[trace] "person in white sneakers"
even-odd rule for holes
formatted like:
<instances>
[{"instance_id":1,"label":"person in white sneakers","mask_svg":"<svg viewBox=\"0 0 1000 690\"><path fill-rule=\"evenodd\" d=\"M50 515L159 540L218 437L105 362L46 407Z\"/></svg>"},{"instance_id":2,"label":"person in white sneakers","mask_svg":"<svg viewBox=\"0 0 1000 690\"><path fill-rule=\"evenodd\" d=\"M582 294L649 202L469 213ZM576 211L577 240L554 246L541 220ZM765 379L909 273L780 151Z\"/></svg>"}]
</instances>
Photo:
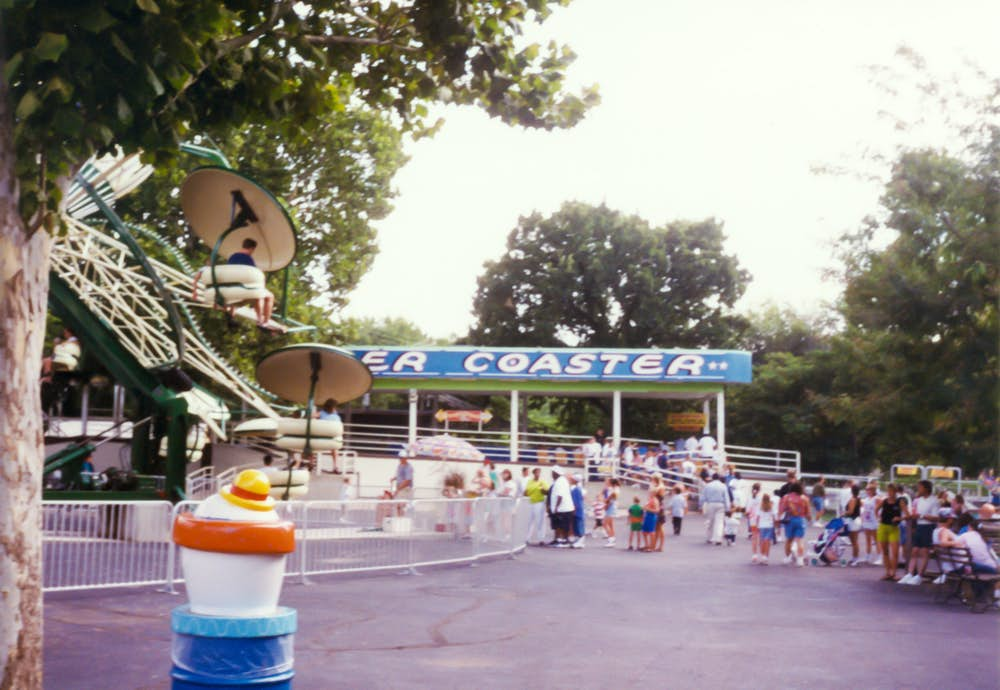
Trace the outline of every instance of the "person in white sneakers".
<instances>
[{"instance_id":1,"label":"person in white sneakers","mask_svg":"<svg viewBox=\"0 0 1000 690\"><path fill-rule=\"evenodd\" d=\"M917 495L913 501L911 512L911 518L917 519L913 535L912 548L907 564L907 574L899 580L899 584L916 586L921 585L929 557L929 551L933 544L933 532L940 508L939 501L933 493L933 484L927 480L920 480L917 485Z\"/></svg>"},{"instance_id":2,"label":"person in white sneakers","mask_svg":"<svg viewBox=\"0 0 1000 690\"><path fill-rule=\"evenodd\" d=\"M779 511L785 524L785 563L790 564L794 560L799 567L804 566L804 540L806 532L806 527L811 517L810 512L811 504L804 494L803 486L798 482L792 482L787 493L782 498L779 505Z\"/></svg>"},{"instance_id":3,"label":"person in white sneakers","mask_svg":"<svg viewBox=\"0 0 1000 690\"><path fill-rule=\"evenodd\" d=\"M714 474L711 479L702 490L701 500L702 510L706 520L706 542L717 545L721 545L723 540L723 521L726 512L730 510L731 506L728 490L720 479L718 474Z\"/></svg>"},{"instance_id":4,"label":"person in white sneakers","mask_svg":"<svg viewBox=\"0 0 1000 690\"><path fill-rule=\"evenodd\" d=\"M866 550L866 560L869 564L877 566L882 565L880 550L877 540L878 520L876 510L878 503L878 484L871 481L865 488L865 494L861 502L861 527L864 533Z\"/></svg>"},{"instance_id":5,"label":"person in white sneakers","mask_svg":"<svg viewBox=\"0 0 1000 690\"><path fill-rule=\"evenodd\" d=\"M935 547L939 546L945 541L953 542L957 537L951 530L952 525L954 521L952 512L950 507L940 508L938 515L938 524L933 531L932 542ZM949 560L945 559L939 561L942 572L932 583L937 585L944 584L947 578L948 573L955 569L956 566Z\"/></svg>"},{"instance_id":6,"label":"person in white sneakers","mask_svg":"<svg viewBox=\"0 0 1000 690\"><path fill-rule=\"evenodd\" d=\"M762 502L761 486L758 481L752 485L750 494L746 502L745 511L748 527L748 534L751 540L752 556L752 562L757 562L760 549L760 535L755 518Z\"/></svg>"},{"instance_id":7,"label":"person in white sneakers","mask_svg":"<svg viewBox=\"0 0 1000 690\"><path fill-rule=\"evenodd\" d=\"M767 565L771 546L774 542L776 518L775 508L770 493L762 496L759 507L754 511L753 524L759 535L760 557L756 553L751 557L751 562Z\"/></svg>"}]
</instances>

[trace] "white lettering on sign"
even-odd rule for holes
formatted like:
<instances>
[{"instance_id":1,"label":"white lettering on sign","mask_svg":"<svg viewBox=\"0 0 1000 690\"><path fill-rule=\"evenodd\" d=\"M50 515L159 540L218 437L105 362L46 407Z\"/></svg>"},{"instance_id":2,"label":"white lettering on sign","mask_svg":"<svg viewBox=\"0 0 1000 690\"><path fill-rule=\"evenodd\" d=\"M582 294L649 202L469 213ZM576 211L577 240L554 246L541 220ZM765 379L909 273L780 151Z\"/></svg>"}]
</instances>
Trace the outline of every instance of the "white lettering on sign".
<instances>
[{"instance_id":1,"label":"white lettering on sign","mask_svg":"<svg viewBox=\"0 0 1000 690\"><path fill-rule=\"evenodd\" d=\"M631 364L631 370L633 374L640 376L661 376L663 369L663 362L661 354L653 353L647 353L638 356Z\"/></svg>"},{"instance_id":2,"label":"white lettering on sign","mask_svg":"<svg viewBox=\"0 0 1000 690\"><path fill-rule=\"evenodd\" d=\"M392 372L401 372L405 368L409 368L416 373L422 373L425 367L427 358L427 353L408 351L400 354L392 366Z\"/></svg>"},{"instance_id":3,"label":"white lettering on sign","mask_svg":"<svg viewBox=\"0 0 1000 690\"><path fill-rule=\"evenodd\" d=\"M571 355L563 372L568 375L580 375L589 373L596 356L592 354L581 353Z\"/></svg>"},{"instance_id":4,"label":"white lettering on sign","mask_svg":"<svg viewBox=\"0 0 1000 690\"><path fill-rule=\"evenodd\" d=\"M490 353L477 352L467 356L463 363L463 368L470 373L481 373L486 371L489 367L488 362L493 361L494 355Z\"/></svg>"},{"instance_id":5,"label":"white lettering on sign","mask_svg":"<svg viewBox=\"0 0 1000 690\"><path fill-rule=\"evenodd\" d=\"M525 353L506 353L497 360L497 366L500 371L504 373L519 373L524 371L530 365L530 359Z\"/></svg>"},{"instance_id":6,"label":"white lettering on sign","mask_svg":"<svg viewBox=\"0 0 1000 690\"><path fill-rule=\"evenodd\" d=\"M603 370L603 375L609 375L613 374L617 364L627 361L628 357L627 355L618 353L603 353L598 357L599 361L606 363Z\"/></svg>"},{"instance_id":7,"label":"white lettering on sign","mask_svg":"<svg viewBox=\"0 0 1000 690\"><path fill-rule=\"evenodd\" d=\"M553 353L544 353L528 368L528 373L534 374L542 371L546 371L554 375L559 375L563 372L558 359Z\"/></svg>"},{"instance_id":8,"label":"white lettering on sign","mask_svg":"<svg viewBox=\"0 0 1000 690\"><path fill-rule=\"evenodd\" d=\"M365 353L360 360L366 365L367 365L371 372L376 373L386 371L389 367L385 363L385 359L388 353L383 350L374 350Z\"/></svg>"},{"instance_id":9,"label":"white lettering on sign","mask_svg":"<svg viewBox=\"0 0 1000 690\"><path fill-rule=\"evenodd\" d=\"M677 376L681 370L686 370L690 376L700 376L702 367L704 366L704 358L699 355L680 355L673 359L669 365L666 372L667 376Z\"/></svg>"}]
</instances>

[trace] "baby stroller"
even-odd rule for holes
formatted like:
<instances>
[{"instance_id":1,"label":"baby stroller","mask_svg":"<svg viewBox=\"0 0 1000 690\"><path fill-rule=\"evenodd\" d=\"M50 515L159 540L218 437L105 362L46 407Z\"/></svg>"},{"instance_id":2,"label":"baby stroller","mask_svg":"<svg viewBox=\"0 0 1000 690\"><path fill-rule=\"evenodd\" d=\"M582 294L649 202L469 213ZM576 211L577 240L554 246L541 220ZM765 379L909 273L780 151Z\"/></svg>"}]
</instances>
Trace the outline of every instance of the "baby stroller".
<instances>
[{"instance_id":1,"label":"baby stroller","mask_svg":"<svg viewBox=\"0 0 1000 690\"><path fill-rule=\"evenodd\" d=\"M814 565L822 564L828 566L839 561L843 567L846 563L846 551L850 546L850 541L848 535L848 524L841 518L835 518L828 522L819 538L810 542L811 550L810 562Z\"/></svg>"}]
</instances>

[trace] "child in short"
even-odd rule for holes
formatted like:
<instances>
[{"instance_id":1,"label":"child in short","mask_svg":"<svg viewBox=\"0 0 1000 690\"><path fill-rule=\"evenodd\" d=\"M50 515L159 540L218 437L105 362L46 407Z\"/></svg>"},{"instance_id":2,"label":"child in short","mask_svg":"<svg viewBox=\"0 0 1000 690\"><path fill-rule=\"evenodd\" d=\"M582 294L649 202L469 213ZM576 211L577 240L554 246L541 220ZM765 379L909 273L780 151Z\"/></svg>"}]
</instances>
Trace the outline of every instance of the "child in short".
<instances>
[{"instance_id":1,"label":"child in short","mask_svg":"<svg viewBox=\"0 0 1000 690\"><path fill-rule=\"evenodd\" d=\"M642 540L641 533L643 518L643 509L638 496L633 498L633 504L628 508L630 531L628 545L628 550L633 550L633 538L636 544L635 549L642 547Z\"/></svg>"},{"instance_id":2,"label":"child in short","mask_svg":"<svg viewBox=\"0 0 1000 690\"><path fill-rule=\"evenodd\" d=\"M764 494L754 516L753 520L758 532L761 554L759 558L755 553L750 560L754 563L758 562L763 565L767 565L768 561L770 548L775 539L775 530L776 516L774 504L770 494Z\"/></svg>"},{"instance_id":3,"label":"child in short","mask_svg":"<svg viewBox=\"0 0 1000 690\"><path fill-rule=\"evenodd\" d=\"M669 505L670 505L673 533L676 537L681 534L682 522L687 510L687 502L686 498L683 494L681 488L678 486L674 488L674 492Z\"/></svg>"},{"instance_id":4,"label":"child in short","mask_svg":"<svg viewBox=\"0 0 1000 690\"><path fill-rule=\"evenodd\" d=\"M725 539L727 546L734 546L740 522L739 518L735 517L732 511L728 511L723 524L724 530L723 530Z\"/></svg>"},{"instance_id":5,"label":"child in short","mask_svg":"<svg viewBox=\"0 0 1000 690\"><path fill-rule=\"evenodd\" d=\"M644 509L642 528L642 551L651 551L654 547L654 535L657 524L660 506L660 502L656 495L651 491L647 499Z\"/></svg>"},{"instance_id":6,"label":"child in short","mask_svg":"<svg viewBox=\"0 0 1000 690\"><path fill-rule=\"evenodd\" d=\"M591 534L596 537L597 530L600 529L602 532L606 532L603 525L605 516L606 506L606 497L602 494L598 494L593 503L592 513L594 520L594 526Z\"/></svg>"}]
</instances>

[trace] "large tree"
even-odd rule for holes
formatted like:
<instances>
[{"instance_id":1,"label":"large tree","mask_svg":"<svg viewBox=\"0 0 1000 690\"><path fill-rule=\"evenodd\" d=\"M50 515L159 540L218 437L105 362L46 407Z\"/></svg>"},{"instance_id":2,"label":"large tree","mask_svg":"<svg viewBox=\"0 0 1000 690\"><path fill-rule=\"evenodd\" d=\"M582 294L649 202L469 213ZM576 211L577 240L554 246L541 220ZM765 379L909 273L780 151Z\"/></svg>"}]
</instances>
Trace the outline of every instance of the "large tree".
<instances>
[{"instance_id":1,"label":"large tree","mask_svg":"<svg viewBox=\"0 0 1000 690\"><path fill-rule=\"evenodd\" d=\"M467 339L478 344L524 346L633 347L689 347L722 346L732 341L743 322L731 308L744 291L750 278L734 256L725 253L722 225L714 220L675 222L656 228L644 220L601 206L570 202L547 218L537 213L523 217L508 237L506 254L486 264L473 302L476 321Z\"/></svg>"},{"instance_id":2,"label":"large tree","mask_svg":"<svg viewBox=\"0 0 1000 690\"><path fill-rule=\"evenodd\" d=\"M734 341L745 323L732 309L750 279L734 255L726 254L721 224L715 220L677 221L655 228L643 219L600 206L568 202L548 218L536 213L522 218L508 236L506 254L486 265L474 299L475 324L465 340L479 345L601 347L722 347ZM608 416L607 400L572 398L554 401L546 407L557 412L563 429L571 433L591 433ZM625 416L630 434L651 435L658 433L666 406L661 402L629 400ZM539 397L528 400L537 409L546 403Z\"/></svg>"},{"instance_id":3,"label":"large tree","mask_svg":"<svg viewBox=\"0 0 1000 690\"><path fill-rule=\"evenodd\" d=\"M391 109L404 127L423 127L428 100L477 104L504 121L534 127L569 126L579 120L595 94L565 94L562 75L573 54L561 47L520 46L515 42L525 22L544 19L550 8L546 0L516 2L440 0L392 1L363 3L335 0L0 0L0 323L0 592L0 687L33 688L41 685L40 502L42 439L36 363L40 359L47 291L49 234L59 227L59 197L77 167L89 156L119 144L126 151L144 150L146 159L160 164L175 157L178 140L209 128L295 117L306 134L312 119L351 98L379 109Z\"/></svg>"},{"instance_id":4,"label":"large tree","mask_svg":"<svg viewBox=\"0 0 1000 690\"><path fill-rule=\"evenodd\" d=\"M807 469L858 473L896 463L955 464L972 473L996 463L998 378L1000 260L1000 126L982 128L983 135L961 157L931 150L903 151L892 168L878 214L866 219L859 230L844 237L840 246L845 290L837 314L842 323L839 332L827 337L818 323L810 326L772 312L754 318L744 342L759 353L753 385L732 392L730 431L750 445L800 449Z\"/></svg>"},{"instance_id":5,"label":"large tree","mask_svg":"<svg viewBox=\"0 0 1000 690\"><path fill-rule=\"evenodd\" d=\"M993 119L993 128L962 158L935 151L914 151L903 154L895 165L882 202L885 212L881 219L871 219L844 241L845 289L842 311L846 324L844 339L853 344L856 377L850 391L851 407L880 421L874 441L877 456L895 461L923 460L936 464L959 464L973 471L996 463L998 378L1000 262L1000 120Z\"/></svg>"}]
</instances>

